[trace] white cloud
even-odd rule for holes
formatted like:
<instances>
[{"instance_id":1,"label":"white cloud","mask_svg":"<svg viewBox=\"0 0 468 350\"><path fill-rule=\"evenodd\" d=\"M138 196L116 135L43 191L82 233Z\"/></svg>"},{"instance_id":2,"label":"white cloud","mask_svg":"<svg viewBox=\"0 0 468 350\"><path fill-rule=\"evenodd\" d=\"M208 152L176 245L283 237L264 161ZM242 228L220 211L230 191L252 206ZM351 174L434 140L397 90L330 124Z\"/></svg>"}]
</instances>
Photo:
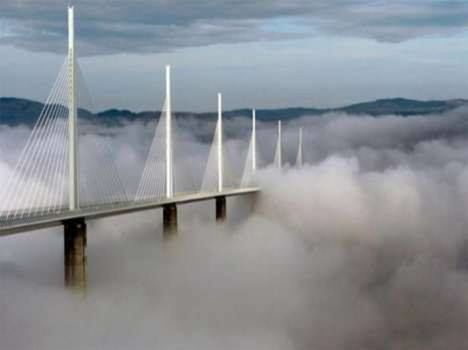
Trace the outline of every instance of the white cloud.
<instances>
[{"instance_id":1,"label":"white cloud","mask_svg":"<svg viewBox=\"0 0 468 350\"><path fill-rule=\"evenodd\" d=\"M328 350L373 348L379 350L387 347L438 350L461 347L465 342L468 323L467 247L468 141L464 110L441 116L404 118L395 116L378 118L338 115L306 118L300 121L307 131L306 153L309 164L301 170L288 169L281 174L270 168L261 172L262 191L254 215L250 215L246 199L229 202L229 223L225 226L213 225L213 203L180 207L181 230L179 238L165 243L160 239L160 212L150 212L89 223L89 290L86 300L72 298L62 290L62 236L53 231L5 238L0 241L0 339L9 349L48 348L148 349L152 348L303 349L314 348ZM126 177L140 166L149 132L141 124L100 131L110 135L117 162ZM294 157L298 121L285 126L287 160ZM11 142L25 131L20 129L2 129L0 149L15 152ZM261 124L261 136L274 138L274 128ZM233 121L228 127L244 129L247 125ZM202 152L196 151L193 156L200 162Z\"/></svg>"}]
</instances>

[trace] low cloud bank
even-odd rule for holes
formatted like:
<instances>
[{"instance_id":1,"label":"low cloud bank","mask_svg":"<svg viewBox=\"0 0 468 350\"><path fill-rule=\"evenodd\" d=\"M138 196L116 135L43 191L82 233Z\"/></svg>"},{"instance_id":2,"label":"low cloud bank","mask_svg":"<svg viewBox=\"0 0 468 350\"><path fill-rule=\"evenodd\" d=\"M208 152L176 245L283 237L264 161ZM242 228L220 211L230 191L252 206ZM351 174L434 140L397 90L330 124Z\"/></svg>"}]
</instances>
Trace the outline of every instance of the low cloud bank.
<instances>
[{"instance_id":1,"label":"low cloud bank","mask_svg":"<svg viewBox=\"0 0 468 350\"><path fill-rule=\"evenodd\" d=\"M0 343L7 349L44 348L149 349L154 348L195 349L346 349L435 349L460 348L468 341L468 249L466 233L468 229L468 131L463 110L442 116L402 118L394 116L379 118L338 115L300 120L307 133L305 149L307 164L302 170L290 166L280 173L271 167L261 170L258 178L263 192L256 202L254 215L249 215L250 201L245 199L229 200L229 222L224 227L213 224L213 203L181 207L181 235L168 243L161 240L159 211L93 222L89 225L89 291L86 299L80 300L62 289L62 238L58 231L29 234L1 239L0 247ZM119 168L131 170L129 163L140 166L143 158L136 149L146 149L137 124L116 131L110 135ZM292 122L285 127L286 159L293 164L297 144L294 138L299 122ZM274 139L275 126L265 126L259 134ZM240 150L242 141L230 140ZM2 151L8 143L2 138Z\"/></svg>"}]
</instances>

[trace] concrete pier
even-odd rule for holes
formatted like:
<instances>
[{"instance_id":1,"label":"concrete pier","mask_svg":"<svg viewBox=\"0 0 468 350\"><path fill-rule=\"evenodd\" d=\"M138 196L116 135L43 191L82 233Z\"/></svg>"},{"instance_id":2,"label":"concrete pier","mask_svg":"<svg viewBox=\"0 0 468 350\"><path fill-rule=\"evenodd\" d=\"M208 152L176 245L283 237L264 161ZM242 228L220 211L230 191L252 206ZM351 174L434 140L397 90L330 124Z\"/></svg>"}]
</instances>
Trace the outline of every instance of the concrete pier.
<instances>
[{"instance_id":1,"label":"concrete pier","mask_svg":"<svg viewBox=\"0 0 468 350\"><path fill-rule=\"evenodd\" d=\"M177 210L177 206L174 204L168 204L163 207L163 234L165 238L170 238L176 235L177 235L178 225Z\"/></svg>"},{"instance_id":2,"label":"concrete pier","mask_svg":"<svg viewBox=\"0 0 468 350\"><path fill-rule=\"evenodd\" d=\"M221 197L216 197L216 221L219 222L224 222L226 219L226 197L224 196L219 196Z\"/></svg>"},{"instance_id":3,"label":"concrete pier","mask_svg":"<svg viewBox=\"0 0 468 350\"><path fill-rule=\"evenodd\" d=\"M86 252L87 238L87 233L86 224L84 219L75 219L64 222L64 261L65 283L66 287L84 290L86 287L87 280L86 276L87 264Z\"/></svg>"}]
</instances>

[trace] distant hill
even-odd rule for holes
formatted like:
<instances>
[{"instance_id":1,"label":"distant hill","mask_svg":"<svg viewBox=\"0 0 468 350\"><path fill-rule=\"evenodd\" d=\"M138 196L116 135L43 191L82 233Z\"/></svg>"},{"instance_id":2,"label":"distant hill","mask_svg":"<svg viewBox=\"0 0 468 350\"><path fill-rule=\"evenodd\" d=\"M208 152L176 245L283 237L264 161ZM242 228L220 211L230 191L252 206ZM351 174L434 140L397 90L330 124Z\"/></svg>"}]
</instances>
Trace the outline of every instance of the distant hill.
<instances>
[{"instance_id":1,"label":"distant hill","mask_svg":"<svg viewBox=\"0 0 468 350\"><path fill-rule=\"evenodd\" d=\"M463 99L422 101L400 98L383 99L370 102L360 103L338 108L321 109L313 108L300 108L266 109L257 110L257 118L264 121L281 119L285 120L298 118L305 115L314 116L321 115L332 112L340 112L352 114L365 114L373 116L378 116L392 114L405 116L420 115L445 112L468 104L468 100ZM35 123L43 107L42 103L18 98L0 98L0 123L13 126L22 124L31 125ZM127 110L111 109L94 114L81 109L79 113L80 118L97 120L102 123L113 124L125 121L138 120L148 120L153 118L155 112L146 111L137 113ZM242 116L248 117L252 114L248 108L223 112L226 118L230 118ZM189 116L202 119L215 117L215 113L204 113L176 112L177 117Z\"/></svg>"},{"instance_id":2,"label":"distant hill","mask_svg":"<svg viewBox=\"0 0 468 350\"><path fill-rule=\"evenodd\" d=\"M43 107L42 103L37 102L24 99L12 98L0 98L0 124L14 125L23 124L29 125L35 123Z\"/></svg>"},{"instance_id":3,"label":"distant hill","mask_svg":"<svg viewBox=\"0 0 468 350\"><path fill-rule=\"evenodd\" d=\"M468 104L468 100L459 99L442 101L438 100L422 101L399 98L392 99L384 99L371 102L360 103L336 109L351 114L367 114L375 116L390 114L404 115L405 116L444 112Z\"/></svg>"}]
</instances>

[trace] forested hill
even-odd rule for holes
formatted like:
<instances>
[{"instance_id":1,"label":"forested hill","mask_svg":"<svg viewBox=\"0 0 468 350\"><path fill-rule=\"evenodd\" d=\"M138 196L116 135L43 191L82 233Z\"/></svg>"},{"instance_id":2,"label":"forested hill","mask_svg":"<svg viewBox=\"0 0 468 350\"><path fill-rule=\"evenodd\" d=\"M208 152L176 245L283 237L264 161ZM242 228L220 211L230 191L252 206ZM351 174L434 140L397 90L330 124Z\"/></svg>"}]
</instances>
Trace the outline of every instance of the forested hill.
<instances>
[{"instance_id":1,"label":"forested hill","mask_svg":"<svg viewBox=\"0 0 468 350\"><path fill-rule=\"evenodd\" d=\"M264 121L281 119L284 120L298 118L302 116L314 116L321 115L332 112L342 112L352 114L367 114L373 116L378 116L392 114L405 116L422 115L445 112L468 104L468 100L459 99L449 100L438 100L422 101L400 98L394 98L392 99L383 99L370 102L360 103L342 107L325 109L296 107L297 108L265 109L257 110L257 118ZM43 107L43 103L17 98L0 98L0 124L15 125L23 124L30 125L35 123ZM142 112L134 112L126 110L111 109L97 113L95 116L86 110L80 110L80 117L85 118L91 118L107 123L118 122L124 120L145 120L153 117L155 112L146 111ZM225 111L223 115L227 118L242 116L249 117L252 112L248 109L238 109L240 110ZM179 116L188 115L201 118L213 117L216 113L205 113L175 112Z\"/></svg>"}]
</instances>

